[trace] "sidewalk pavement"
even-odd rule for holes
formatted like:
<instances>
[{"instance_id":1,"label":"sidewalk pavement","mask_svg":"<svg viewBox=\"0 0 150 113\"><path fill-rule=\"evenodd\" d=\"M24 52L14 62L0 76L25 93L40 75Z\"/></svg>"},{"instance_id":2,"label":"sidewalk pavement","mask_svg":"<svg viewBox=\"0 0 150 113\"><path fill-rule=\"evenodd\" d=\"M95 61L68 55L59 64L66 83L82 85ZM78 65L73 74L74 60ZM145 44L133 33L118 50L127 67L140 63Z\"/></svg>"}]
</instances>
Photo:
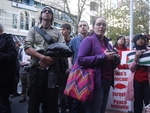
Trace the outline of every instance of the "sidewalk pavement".
<instances>
[{"instance_id":1,"label":"sidewalk pavement","mask_svg":"<svg viewBox=\"0 0 150 113\"><path fill-rule=\"evenodd\" d=\"M119 111L111 110L107 110L106 113L128 113L126 112Z\"/></svg>"},{"instance_id":2,"label":"sidewalk pavement","mask_svg":"<svg viewBox=\"0 0 150 113\"><path fill-rule=\"evenodd\" d=\"M108 110L104 113L134 113L132 112L128 112L118 111L112 110ZM142 113L146 113L144 111L144 109Z\"/></svg>"}]
</instances>

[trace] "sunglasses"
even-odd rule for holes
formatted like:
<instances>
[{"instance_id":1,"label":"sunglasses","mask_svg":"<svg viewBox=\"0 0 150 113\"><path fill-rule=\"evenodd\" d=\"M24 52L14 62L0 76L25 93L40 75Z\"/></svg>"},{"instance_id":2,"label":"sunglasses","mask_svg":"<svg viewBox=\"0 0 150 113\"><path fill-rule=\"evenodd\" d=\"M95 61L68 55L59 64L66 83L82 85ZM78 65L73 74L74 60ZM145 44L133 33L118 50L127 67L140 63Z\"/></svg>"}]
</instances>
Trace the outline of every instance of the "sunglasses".
<instances>
[{"instance_id":1,"label":"sunglasses","mask_svg":"<svg viewBox=\"0 0 150 113\"><path fill-rule=\"evenodd\" d=\"M42 13L47 13L45 12L52 13L52 11L50 10L43 10Z\"/></svg>"}]
</instances>

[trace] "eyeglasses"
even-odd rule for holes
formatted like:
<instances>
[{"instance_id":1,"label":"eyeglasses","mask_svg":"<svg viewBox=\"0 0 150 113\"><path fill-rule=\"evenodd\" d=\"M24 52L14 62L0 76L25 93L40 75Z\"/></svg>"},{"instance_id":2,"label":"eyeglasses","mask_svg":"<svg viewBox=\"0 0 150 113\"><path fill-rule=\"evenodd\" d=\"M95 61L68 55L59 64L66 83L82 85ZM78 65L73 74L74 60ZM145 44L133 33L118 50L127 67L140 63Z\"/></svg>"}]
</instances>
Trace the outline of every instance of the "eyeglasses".
<instances>
[{"instance_id":1,"label":"eyeglasses","mask_svg":"<svg viewBox=\"0 0 150 113\"><path fill-rule=\"evenodd\" d=\"M96 26L99 26L106 27L106 23L97 23Z\"/></svg>"},{"instance_id":2,"label":"eyeglasses","mask_svg":"<svg viewBox=\"0 0 150 113\"><path fill-rule=\"evenodd\" d=\"M52 11L50 10L43 10L42 13L47 13L45 12L52 13Z\"/></svg>"}]
</instances>

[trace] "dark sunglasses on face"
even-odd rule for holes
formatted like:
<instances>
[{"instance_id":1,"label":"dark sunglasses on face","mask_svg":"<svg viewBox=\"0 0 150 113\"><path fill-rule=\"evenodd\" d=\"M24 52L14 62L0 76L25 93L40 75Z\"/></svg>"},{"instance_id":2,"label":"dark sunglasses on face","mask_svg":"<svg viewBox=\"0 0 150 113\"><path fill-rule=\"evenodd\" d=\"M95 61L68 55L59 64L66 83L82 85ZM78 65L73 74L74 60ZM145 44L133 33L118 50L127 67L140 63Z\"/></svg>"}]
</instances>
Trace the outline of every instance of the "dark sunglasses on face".
<instances>
[{"instance_id":1,"label":"dark sunglasses on face","mask_svg":"<svg viewBox=\"0 0 150 113\"><path fill-rule=\"evenodd\" d=\"M45 12L52 13L52 11L50 10L43 10L42 13L47 13Z\"/></svg>"},{"instance_id":2,"label":"dark sunglasses on face","mask_svg":"<svg viewBox=\"0 0 150 113\"><path fill-rule=\"evenodd\" d=\"M106 23L97 23L96 26L101 26L106 27Z\"/></svg>"}]
</instances>

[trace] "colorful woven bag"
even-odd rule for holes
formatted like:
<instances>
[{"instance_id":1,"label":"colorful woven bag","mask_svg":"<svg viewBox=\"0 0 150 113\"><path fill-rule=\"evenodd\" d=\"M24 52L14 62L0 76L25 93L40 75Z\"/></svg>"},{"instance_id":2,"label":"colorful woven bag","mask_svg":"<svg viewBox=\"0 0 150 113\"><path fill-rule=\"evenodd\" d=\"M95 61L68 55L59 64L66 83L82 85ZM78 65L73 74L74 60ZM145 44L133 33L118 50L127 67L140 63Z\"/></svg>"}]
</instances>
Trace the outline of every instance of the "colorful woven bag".
<instances>
[{"instance_id":1,"label":"colorful woven bag","mask_svg":"<svg viewBox=\"0 0 150 113\"><path fill-rule=\"evenodd\" d=\"M83 102L88 102L92 101L93 97L94 83L94 70L91 68L82 68L77 64L79 63L75 63L73 66L71 71L68 77L66 85L64 92L64 94L76 99L77 99Z\"/></svg>"}]
</instances>

